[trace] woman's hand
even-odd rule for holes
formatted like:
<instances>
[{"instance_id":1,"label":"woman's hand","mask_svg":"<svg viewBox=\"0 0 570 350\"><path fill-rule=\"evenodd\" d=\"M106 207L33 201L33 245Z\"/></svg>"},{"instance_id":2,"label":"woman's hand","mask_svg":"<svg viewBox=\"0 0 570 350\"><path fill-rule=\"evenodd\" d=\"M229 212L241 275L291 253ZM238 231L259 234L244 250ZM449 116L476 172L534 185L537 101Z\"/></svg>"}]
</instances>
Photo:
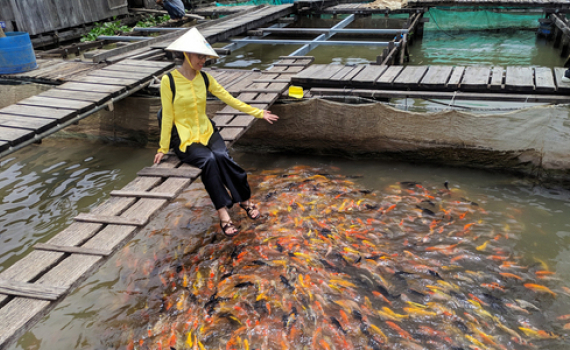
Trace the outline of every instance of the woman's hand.
<instances>
[{"instance_id":1,"label":"woman's hand","mask_svg":"<svg viewBox=\"0 0 570 350\"><path fill-rule=\"evenodd\" d=\"M263 118L263 119L267 121L268 123L273 124L273 122L277 121L279 118L277 115L273 114L269 111L264 111Z\"/></svg>"},{"instance_id":2,"label":"woman's hand","mask_svg":"<svg viewBox=\"0 0 570 350\"><path fill-rule=\"evenodd\" d=\"M164 156L164 155L165 154L160 152L156 154L154 158L154 164L159 164Z\"/></svg>"}]
</instances>

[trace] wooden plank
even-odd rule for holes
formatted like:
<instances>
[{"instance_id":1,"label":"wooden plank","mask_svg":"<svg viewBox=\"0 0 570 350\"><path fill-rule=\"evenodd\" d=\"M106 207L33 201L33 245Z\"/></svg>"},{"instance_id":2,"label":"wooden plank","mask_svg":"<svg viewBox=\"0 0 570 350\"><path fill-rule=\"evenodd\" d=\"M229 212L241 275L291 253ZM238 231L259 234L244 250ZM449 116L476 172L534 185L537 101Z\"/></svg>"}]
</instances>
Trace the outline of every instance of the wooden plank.
<instances>
[{"instance_id":1,"label":"wooden plank","mask_svg":"<svg viewBox=\"0 0 570 350\"><path fill-rule=\"evenodd\" d=\"M10 146L14 146L20 143L34 138L35 134L33 130L8 127L0 126L0 141L8 142Z\"/></svg>"},{"instance_id":2,"label":"wooden plank","mask_svg":"<svg viewBox=\"0 0 570 350\"><path fill-rule=\"evenodd\" d=\"M248 115L240 115L242 116L237 116L229 123L225 126L238 127L247 127L251 125L256 119L255 117Z\"/></svg>"},{"instance_id":3,"label":"wooden plank","mask_svg":"<svg viewBox=\"0 0 570 350\"><path fill-rule=\"evenodd\" d=\"M74 100L87 101L92 102L96 104L100 104L110 99L111 95L104 93L98 92L94 92L78 91L71 93L67 90L52 89L41 93L36 96L50 98L67 99Z\"/></svg>"},{"instance_id":4,"label":"wooden plank","mask_svg":"<svg viewBox=\"0 0 570 350\"><path fill-rule=\"evenodd\" d=\"M88 101L84 101L63 99L42 97L36 96L32 96L34 97L27 98L18 102L17 105L24 105L44 107L63 109L75 110L80 112L88 109L94 107L94 103Z\"/></svg>"},{"instance_id":5,"label":"wooden plank","mask_svg":"<svg viewBox=\"0 0 570 350\"><path fill-rule=\"evenodd\" d=\"M107 216L97 215L82 213L75 217L75 221L82 222L99 223L104 224L123 225L127 225L142 226L146 224L147 220L134 219L118 216Z\"/></svg>"},{"instance_id":6,"label":"wooden plank","mask_svg":"<svg viewBox=\"0 0 570 350\"><path fill-rule=\"evenodd\" d=\"M59 86L55 89L62 90L80 91L91 92L102 92L114 95L118 94L123 91L126 91L126 87L122 86L108 85L93 84L81 83L69 82L71 83L66 83Z\"/></svg>"},{"instance_id":7,"label":"wooden plank","mask_svg":"<svg viewBox=\"0 0 570 350\"><path fill-rule=\"evenodd\" d=\"M58 109L50 108L46 107L42 107L22 105L12 105L1 109L0 108L0 113L26 116L42 118L51 119L55 119L63 121L66 121L72 118L78 114L76 110Z\"/></svg>"},{"instance_id":8,"label":"wooden plank","mask_svg":"<svg viewBox=\"0 0 570 350\"><path fill-rule=\"evenodd\" d=\"M504 68L502 67L494 67L491 71L491 80L489 88L492 90L501 90L503 87L503 78Z\"/></svg>"},{"instance_id":9,"label":"wooden plank","mask_svg":"<svg viewBox=\"0 0 570 350\"><path fill-rule=\"evenodd\" d=\"M453 99L500 101L548 103L560 104L563 103L570 103L570 95L535 94L521 93L485 93L473 92L451 91L444 92L440 91L420 91L386 90L356 89L350 89L350 95L355 96L360 96L374 98L412 98ZM333 88L312 88L310 93L314 96L318 96L323 94L328 95L333 95L344 96L348 93L345 89Z\"/></svg>"},{"instance_id":10,"label":"wooden plank","mask_svg":"<svg viewBox=\"0 0 570 350\"><path fill-rule=\"evenodd\" d=\"M380 65L367 65L357 74L352 78L351 82L354 84L367 84L374 83L388 68L388 66Z\"/></svg>"},{"instance_id":11,"label":"wooden plank","mask_svg":"<svg viewBox=\"0 0 570 350\"><path fill-rule=\"evenodd\" d=\"M461 88L467 90L481 90L486 89L489 82L489 78L491 73L491 68L486 66L467 66L463 78L461 82Z\"/></svg>"},{"instance_id":12,"label":"wooden plank","mask_svg":"<svg viewBox=\"0 0 570 350\"><path fill-rule=\"evenodd\" d=\"M505 89L511 91L534 91L534 70L530 67L512 66L508 66L506 70L505 81Z\"/></svg>"},{"instance_id":13,"label":"wooden plank","mask_svg":"<svg viewBox=\"0 0 570 350\"><path fill-rule=\"evenodd\" d=\"M555 83L556 83L558 93L559 92L566 93L570 93L570 82L563 82L562 79L566 70L566 68L562 67L555 67L554 70Z\"/></svg>"},{"instance_id":14,"label":"wooden plank","mask_svg":"<svg viewBox=\"0 0 570 350\"><path fill-rule=\"evenodd\" d=\"M389 66L377 79L375 83L378 84L390 84L393 82L403 69L403 66Z\"/></svg>"},{"instance_id":15,"label":"wooden plank","mask_svg":"<svg viewBox=\"0 0 570 350\"><path fill-rule=\"evenodd\" d=\"M330 80L333 81L342 81L343 77L352 71L357 67L353 66L343 66L343 68L330 77Z\"/></svg>"},{"instance_id":16,"label":"wooden plank","mask_svg":"<svg viewBox=\"0 0 570 350\"><path fill-rule=\"evenodd\" d=\"M393 83L395 87L406 87L412 89L417 89L420 82L423 77L428 70L428 66L406 66L400 73L396 78Z\"/></svg>"},{"instance_id":17,"label":"wooden plank","mask_svg":"<svg viewBox=\"0 0 570 350\"><path fill-rule=\"evenodd\" d=\"M10 146L8 142L6 141L1 141L0 139L0 152L5 150L9 149ZM1 297L0 300L1 302Z\"/></svg>"},{"instance_id":18,"label":"wooden plank","mask_svg":"<svg viewBox=\"0 0 570 350\"><path fill-rule=\"evenodd\" d=\"M67 288L52 286L41 285L9 280L0 280L0 293L10 295L21 296L29 298L54 301L67 291Z\"/></svg>"},{"instance_id":19,"label":"wooden plank","mask_svg":"<svg viewBox=\"0 0 570 350\"><path fill-rule=\"evenodd\" d=\"M143 81L140 79L118 78L103 77L91 76L86 76L84 77L74 77L68 80L73 82L94 84L115 85L131 87Z\"/></svg>"},{"instance_id":20,"label":"wooden plank","mask_svg":"<svg viewBox=\"0 0 570 350\"><path fill-rule=\"evenodd\" d=\"M536 91L545 92L551 92L556 91L556 86L554 82L554 78L553 73L551 69L547 67L537 67L533 70L535 70L535 77Z\"/></svg>"},{"instance_id":21,"label":"wooden plank","mask_svg":"<svg viewBox=\"0 0 570 350\"><path fill-rule=\"evenodd\" d=\"M425 87L434 89L439 88L444 88L448 81L453 70L453 66L440 66L430 66L429 67L425 75L420 82L420 85Z\"/></svg>"},{"instance_id":22,"label":"wooden plank","mask_svg":"<svg viewBox=\"0 0 570 350\"><path fill-rule=\"evenodd\" d=\"M194 168L180 169L182 168L169 169L159 168L154 166L152 167L146 167L141 170L136 174L139 176L148 176L171 177L179 177L195 179L200 175L201 171L200 169Z\"/></svg>"},{"instance_id":23,"label":"wooden plank","mask_svg":"<svg viewBox=\"0 0 570 350\"><path fill-rule=\"evenodd\" d=\"M114 70L98 69L92 71L87 74L87 76L107 77L118 78L137 78L143 80L150 78L152 74L144 72L128 72L120 70Z\"/></svg>"},{"instance_id":24,"label":"wooden plank","mask_svg":"<svg viewBox=\"0 0 570 350\"><path fill-rule=\"evenodd\" d=\"M310 66L304 70L291 77L291 82L296 83L303 83L308 81L312 79L313 75L315 74L325 67L326 67L326 65L320 64L316 64ZM266 71L261 73L266 74L269 73Z\"/></svg>"},{"instance_id":25,"label":"wooden plank","mask_svg":"<svg viewBox=\"0 0 570 350\"><path fill-rule=\"evenodd\" d=\"M234 141L240 137L245 131L245 128L241 127L225 127L220 131L220 135L224 141Z\"/></svg>"},{"instance_id":26,"label":"wooden plank","mask_svg":"<svg viewBox=\"0 0 570 350\"><path fill-rule=\"evenodd\" d=\"M118 64L111 65L100 70L107 72L114 72L116 71L124 73L136 73L140 74L144 73L150 75L159 74L165 71L164 69L160 69L151 67L137 66L127 65L123 65L120 63L116 63Z\"/></svg>"},{"instance_id":27,"label":"wooden plank","mask_svg":"<svg viewBox=\"0 0 570 350\"><path fill-rule=\"evenodd\" d=\"M135 191L131 191L115 190L110 193L111 196L126 197L149 198L153 198L166 199L170 200L175 198L179 193L161 193L157 192Z\"/></svg>"},{"instance_id":28,"label":"wooden plank","mask_svg":"<svg viewBox=\"0 0 570 350\"><path fill-rule=\"evenodd\" d=\"M51 244L38 243L34 245L34 249L39 250L59 252L65 253L78 254L92 255L103 256L109 256L113 252L110 250L105 250L89 248L72 246L55 245Z\"/></svg>"},{"instance_id":29,"label":"wooden plank","mask_svg":"<svg viewBox=\"0 0 570 350\"><path fill-rule=\"evenodd\" d=\"M447 84L447 87L453 89L457 89L463 77L463 75L465 71L465 67L461 66L455 66L453 70Z\"/></svg>"},{"instance_id":30,"label":"wooden plank","mask_svg":"<svg viewBox=\"0 0 570 350\"><path fill-rule=\"evenodd\" d=\"M235 115L231 114L216 114L212 120L216 125L217 126L225 126L233 119Z\"/></svg>"},{"instance_id":31,"label":"wooden plank","mask_svg":"<svg viewBox=\"0 0 570 350\"><path fill-rule=\"evenodd\" d=\"M0 126L9 127L32 130L38 133L41 133L50 129L58 125L58 121L54 119L37 118L33 117L2 114L0 112Z\"/></svg>"}]
</instances>

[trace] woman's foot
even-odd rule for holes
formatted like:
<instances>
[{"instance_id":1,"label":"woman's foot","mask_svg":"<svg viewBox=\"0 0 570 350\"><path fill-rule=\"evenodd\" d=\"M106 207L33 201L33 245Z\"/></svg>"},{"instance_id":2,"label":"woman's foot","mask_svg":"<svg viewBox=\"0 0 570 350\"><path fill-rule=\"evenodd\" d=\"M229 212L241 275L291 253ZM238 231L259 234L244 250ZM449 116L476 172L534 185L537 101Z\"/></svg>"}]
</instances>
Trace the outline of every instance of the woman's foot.
<instances>
[{"instance_id":1,"label":"woman's foot","mask_svg":"<svg viewBox=\"0 0 570 350\"><path fill-rule=\"evenodd\" d=\"M220 221L220 225L222 230L222 233L227 237L232 238L238 235L239 231L235 226L231 220L227 221Z\"/></svg>"},{"instance_id":2,"label":"woman's foot","mask_svg":"<svg viewBox=\"0 0 570 350\"><path fill-rule=\"evenodd\" d=\"M218 210L218 213L220 221L220 226L224 235L231 238L236 236L239 234L239 230L233 223L226 208L222 208Z\"/></svg>"},{"instance_id":3,"label":"woman's foot","mask_svg":"<svg viewBox=\"0 0 570 350\"><path fill-rule=\"evenodd\" d=\"M255 204L254 204L249 201L244 202L240 203L240 207L245 210L247 215L250 219L255 220L259 218L260 216L260 212Z\"/></svg>"}]
</instances>

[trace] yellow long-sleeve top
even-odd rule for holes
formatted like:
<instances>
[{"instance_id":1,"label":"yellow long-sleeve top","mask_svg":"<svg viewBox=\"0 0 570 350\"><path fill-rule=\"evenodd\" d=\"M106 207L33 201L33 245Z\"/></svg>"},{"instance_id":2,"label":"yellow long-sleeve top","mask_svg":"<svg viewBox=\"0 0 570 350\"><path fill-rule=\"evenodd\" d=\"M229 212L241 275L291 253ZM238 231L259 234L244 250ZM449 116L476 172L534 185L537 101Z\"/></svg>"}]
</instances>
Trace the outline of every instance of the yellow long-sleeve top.
<instances>
[{"instance_id":1,"label":"yellow long-sleeve top","mask_svg":"<svg viewBox=\"0 0 570 350\"><path fill-rule=\"evenodd\" d=\"M172 73L176 90L175 98L172 102L172 93L168 76L164 75L161 82L162 124L161 128L160 147L158 151L166 154L169 150L172 127L175 124L181 141L180 151L185 152L187 146L196 143L207 145L214 131L211 123L206 113L206 102L207 96L205 82L201 74L197 73L194 79L190 80L183 76L179 71L175 69ZM263 118L264 111L242 102L232 96L208 73L209 83L209 92L230 106L242 112L247 113L257 118Z\"/></svg>"}]
</instances>

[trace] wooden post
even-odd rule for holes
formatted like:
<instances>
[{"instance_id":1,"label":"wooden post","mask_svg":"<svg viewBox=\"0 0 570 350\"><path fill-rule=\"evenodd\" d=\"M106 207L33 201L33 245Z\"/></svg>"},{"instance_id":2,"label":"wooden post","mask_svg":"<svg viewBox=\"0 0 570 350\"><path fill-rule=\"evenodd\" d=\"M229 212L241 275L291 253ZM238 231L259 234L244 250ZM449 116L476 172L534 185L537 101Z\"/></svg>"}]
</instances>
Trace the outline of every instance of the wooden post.
<instances>
[{"instance_id":1,"label":"wooden post","mask_svg":"<svg viewBox=\"0 0 570 350\"><path fill-rule=\"evenodd\" d=\"M570 45L569 40L567 36L563 36L561 42L561 51L560 56L563 57L568 57L568 56L570 52Z\"/></svg>"},{"instance_id":2,"label":"wooden post","mask_svg":"<svg viewBox=\"0 0 570 350\"><path fill-rule=\"evenodd\" d=\"M393 40L389 42L388 49L388 55L390 55L389 59L388 61L388 65L392 65L394 62L394 55L391 55L390 54L393 50L395 46L394 41L395 40Z\"/></svg>"},{"instance_id":3,"label":"wooden post","mask_svg":"<svg viewBox=\"0 0 570 350\"><path fill-rule=\"evenodd\" d=\"M1 26L0 28L0 38L6 37L6 36Z\"/></svg>"},{"instance_id":4,"label":"wooden post","mask_svg":"<svg viewBox=\"0 0 570 350\"><path fill-rule=\"evenodd\" d=\"M554 40L553 47L556 48L560 47L561 43L562 36L563 34L561 30L556 26L554 26Z\"/></svg>"},{"instance_id":5,"label":"wooden post","mask_svg":"<svg viewBox=\"0 0 570 350\"><path fill-rule=\"evenodd\" d=\"M401 41L400 42L400 47L399 64L402 65L404 64L405 56L406 58L407 44L407 35L409 34L404 34Z\"/></svg>"}]
</instances>

